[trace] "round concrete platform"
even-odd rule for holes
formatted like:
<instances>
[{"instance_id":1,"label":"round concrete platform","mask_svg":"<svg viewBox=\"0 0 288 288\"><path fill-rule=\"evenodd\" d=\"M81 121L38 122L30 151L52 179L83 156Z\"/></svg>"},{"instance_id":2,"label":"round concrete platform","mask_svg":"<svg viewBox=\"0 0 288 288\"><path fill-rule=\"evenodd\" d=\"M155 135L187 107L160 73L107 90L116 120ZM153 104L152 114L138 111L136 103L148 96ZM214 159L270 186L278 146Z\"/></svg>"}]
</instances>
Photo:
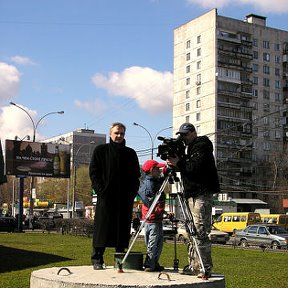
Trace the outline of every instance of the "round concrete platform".
<instances>
[{"instance_id":1,"label":"round concrete platform","mask_svg":"<svg viewBox=\"0 0 288 288\"><path fill-rule=\"evenodd\" d=\"M225 288L225 280L223 275L212 274L212 277L207 280L198 279L196 276L191 276L183 275L172 269L166 269L160 273L161 272L147 272L136 270L131 270L125 269L123 273L119 273L117 268L112 267L108 267L104 270L93 270L93 266L73 266L69 267L56 267L43 269L32 272L30 280L30 288L85 288L114 288L118 287L125 288L145 288L156 287L167 288L171 287L176 288L186 288L190 287L205 288Z\"/></svg>"}]
</instances>

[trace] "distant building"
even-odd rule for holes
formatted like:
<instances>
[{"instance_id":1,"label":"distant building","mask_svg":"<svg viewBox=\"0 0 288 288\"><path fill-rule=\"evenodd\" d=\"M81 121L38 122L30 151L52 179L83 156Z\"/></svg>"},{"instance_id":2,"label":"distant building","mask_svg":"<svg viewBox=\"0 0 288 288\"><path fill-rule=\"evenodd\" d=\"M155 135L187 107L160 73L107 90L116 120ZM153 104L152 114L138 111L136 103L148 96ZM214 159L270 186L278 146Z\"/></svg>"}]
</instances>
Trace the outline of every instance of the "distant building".
<instances>
[{"instance_id":1,"label":"distant building","mask_svg":"<svg viewBox=\"0 0 288 288\"><path fill-rule=\"evenodd\" d=\"M41 142L49 142L63 144L71 144L71 163L74 166L79 167L79 165L84 164L89 165L91 157L95 147L100 144L106 143L106 134L95 133L94 130L86 129L80 129L64 134L59 135L55 137L50 138Z\"/></svg>"},{"instance_id":2,"label":"distant building","mask_svg":"<svg viewBox=\"0 0 288 288\"><path fill-rule=\"evenodd\" d=\"M280 175L273 168L273 160L279 158L281 154L286 151L288 131L287 118L288 82L288 32L266 26L266 17L251 14L243 21L218 15L217 10L213 9L207 13L179 27L174 30L174 88L173 121L174 134L183 122L190 122L194 124L199 135L207 135L213 143L221 182L222 192L219 196L219 200L228 201L234 198L261 199L273 206L275 210L281 209L281 196L276 200L264 191L273 190L275 177Z\"/></svg>"}]
</instances>

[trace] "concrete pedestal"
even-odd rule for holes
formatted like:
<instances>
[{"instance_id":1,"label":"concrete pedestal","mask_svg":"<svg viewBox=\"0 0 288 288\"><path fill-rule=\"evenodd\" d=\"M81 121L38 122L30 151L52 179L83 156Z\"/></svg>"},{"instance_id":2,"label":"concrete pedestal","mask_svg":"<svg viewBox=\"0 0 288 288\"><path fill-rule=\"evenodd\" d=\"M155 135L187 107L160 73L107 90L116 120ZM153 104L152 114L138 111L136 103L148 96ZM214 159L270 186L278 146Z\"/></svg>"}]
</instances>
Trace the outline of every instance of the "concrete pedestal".
<instances>
[{"instance_id":1,"label":"concrete pedestal","mask_svg":"<svg viewBox=\"0 0 288 288\"><path fill-rule=\"evenodd\" d=\"M30 288L95 288L95 287L100 288L133 288L137 287L142 288L154 287L169 288L190 288L194 287L201 288L225 288L225 280L223 275L212 274L212 277L207 280L198 279L196 276L183 275L172 269L166 269L160 273L161 272L147 272L136 270L132 270L124 269L124 273L119 273L117 268L112 267L108 267L104 270L93 270L93 266L73 266L69 267L56 267L43 269L32 272L30 280Z\"/></svg>"}]
</instances>

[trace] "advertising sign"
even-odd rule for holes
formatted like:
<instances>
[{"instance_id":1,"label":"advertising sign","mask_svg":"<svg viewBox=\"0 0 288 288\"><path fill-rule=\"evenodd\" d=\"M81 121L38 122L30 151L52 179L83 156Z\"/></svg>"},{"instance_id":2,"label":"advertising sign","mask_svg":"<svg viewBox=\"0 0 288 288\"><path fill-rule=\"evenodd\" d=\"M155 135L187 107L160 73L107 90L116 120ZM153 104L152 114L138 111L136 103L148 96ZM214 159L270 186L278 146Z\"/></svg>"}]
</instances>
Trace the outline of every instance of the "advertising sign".
<instances>
[{"instance_id":1,"label":"advertising sign","mask_svg":"<svg viewBox=\"0 0 288 288\"><path fill-rule=\"evenodd\" d=\"M6 154L6 175L27 176L45 177L66 178L70 178L70 145L50 143L31 142L12 140L6 140Z\"/></svg>"}]
</instances>

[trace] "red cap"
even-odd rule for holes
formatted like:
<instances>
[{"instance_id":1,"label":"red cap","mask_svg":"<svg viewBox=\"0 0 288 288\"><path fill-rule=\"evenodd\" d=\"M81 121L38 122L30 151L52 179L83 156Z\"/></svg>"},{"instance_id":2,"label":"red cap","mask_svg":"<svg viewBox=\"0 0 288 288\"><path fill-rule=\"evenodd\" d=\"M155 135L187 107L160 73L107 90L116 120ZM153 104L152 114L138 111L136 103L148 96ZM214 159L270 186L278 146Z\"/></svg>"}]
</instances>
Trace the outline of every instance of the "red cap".
<instances>
[{"instance_id":1,"label":"red cap","mask_svg":"<svg viewBox=\"0 0 288 288\"><path fill-rule=\"evenodd\" d=\"M163 163L158 163L157 161L153 160L148 160L142 165L142 169L144 172L148 172L152 170L151 169L155 167L160 168L164 167L167 165Z\"/></svg>"}]
</instances>

